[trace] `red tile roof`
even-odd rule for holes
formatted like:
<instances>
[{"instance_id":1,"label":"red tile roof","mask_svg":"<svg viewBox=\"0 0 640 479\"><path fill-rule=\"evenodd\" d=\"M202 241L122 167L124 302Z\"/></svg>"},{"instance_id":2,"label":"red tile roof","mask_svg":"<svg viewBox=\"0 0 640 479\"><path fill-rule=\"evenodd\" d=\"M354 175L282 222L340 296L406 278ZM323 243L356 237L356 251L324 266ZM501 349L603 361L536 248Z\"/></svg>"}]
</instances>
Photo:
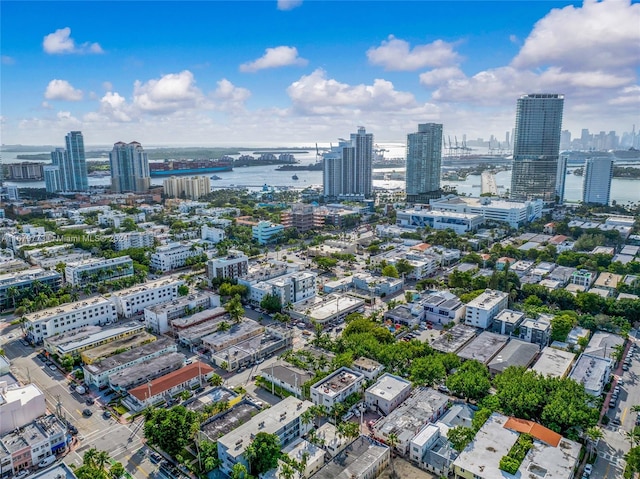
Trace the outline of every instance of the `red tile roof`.
<instances>
[{"instance_id":1,"label":"red tile roof","mask_svg":"<svg viewBox=\"0 0 640 479\"><path fill-rule=\"evenodd\" d=\"M556 448L563 436L535 422L514 417L510 417L503 427L520 433L526 433L538 440Z\"/></svg>"},{"instance_id":2,"label":"red tile roof","mask_svg":"<svg viewBox=\"0 0 640 479\"><path fill-rule=\"evenodd\" d=\"M149 395L149 387L151 391L151 397L161 394L180 384L184 383L198 377L199 373L205 376L213 371L212 367L201 362L197 361L189 365L160 377L152 381L150 387L147 383L127 391L140 401L146 400Z\"/></svg>"}]
</instances>

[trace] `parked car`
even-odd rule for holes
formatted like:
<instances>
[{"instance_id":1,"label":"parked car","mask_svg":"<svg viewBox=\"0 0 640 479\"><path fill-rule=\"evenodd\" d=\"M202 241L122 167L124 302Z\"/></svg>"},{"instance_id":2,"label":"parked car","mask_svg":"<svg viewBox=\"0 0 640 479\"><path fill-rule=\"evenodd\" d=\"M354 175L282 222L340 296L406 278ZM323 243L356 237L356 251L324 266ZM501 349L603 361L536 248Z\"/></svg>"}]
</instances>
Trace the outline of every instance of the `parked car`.
<instances>
[{"instance_id":1,"label":"parked car","mask_svg":"<svg viewBox=\"0 0 640 479\"><path fill-rule=\"evenodd\" d=\"M591 464L587 464L584 469L584 473L588 475L589 477L591 474L593 469L593 465Z\"/></svg>"},{"instance_id":2,"label":"parked car","mask_svg":"<svg viewBox=\"0 0 640 479\"><path fill-rule=\"evenodd\" d=\"M103 413L103 417L106 419L108 419L112 417L112 415L110 411L106 410Z\"/></svg>"},{"instance_id":3,"label":"parked car","mask_svg":"<svg viewBox=\"0 0 640 479\"><path fill-rule=\"evenodd\" d=\"M84 415L82 416L89 417L93 415L91 414L93 414L91 410L87 408L85 408L82 413Z\"/></svg>"},{"instance_id":4,"label":"parked car","mask_svg":"<svg viewBox=\"0 0 640 479\"><path fill-rule=\"evenodd\" d=\"M95 404L95 400L92 398L90 397L86 399L86 404L89 405L93 405Z\"/></svg>"},{"instance_id":5,"label":"parked car","mask_svg":"<svg viewBox=\"0 0 640 479\"><path fill-rule=\"evenodd\" d=\"M52 464L56 461L56 456L52 455L46 457L41 461L37 464L39 468L43 468L48 466Z\"/></svg>"},{"instance_id":6,"label":"parked car","mask_svg":"<svg viewBox=\"0 0 640 479\"><path fill-rule=\"evenodd\" d=\"M617 416L610 422L614 425L619 426L621 423L620 419Z\"/></svg>"},{"instance_id":7,"label":"parked car","mask_svg":"<svg viewBox=\"0 0 640 479\"><path fill-rule=\"evenodd\" d=\"M150 461L154 464L155 464L159 463L162 459L162 458L159 454L154 452L150 454Z\"/></svg>"}]
</instances>

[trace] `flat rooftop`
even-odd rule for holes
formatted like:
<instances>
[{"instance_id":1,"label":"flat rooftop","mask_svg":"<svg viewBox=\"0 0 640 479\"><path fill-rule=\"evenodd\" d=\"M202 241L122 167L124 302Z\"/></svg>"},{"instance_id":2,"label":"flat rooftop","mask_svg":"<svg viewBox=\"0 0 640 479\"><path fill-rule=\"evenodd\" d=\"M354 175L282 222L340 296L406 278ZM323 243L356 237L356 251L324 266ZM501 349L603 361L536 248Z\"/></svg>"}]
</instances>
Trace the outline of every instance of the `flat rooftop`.
<instances>
[{"instance_id":1,"label":"flat rooftop","mask_svg":"<svg viewBox=\"0 0 640 479\"><path fill-rule=\"evenodd\" d=\"M497 314L493 321L499 321L510 324L515 324L521 320L525 316L524 312L517 311L506 309Z\"/></svg>"},{"instance_id":2,"label":"flat rooftop","mask_svg":"<svg viewBox=\"0 0 640 479\"><path fill-rule=\"evenodd\" d=\"M376 396L384 398L388 400L397 396L407 389L411 389L412 385L409 381L400 377L386 373L385 373L372 385L365 392Z\"/></svg>"},{"instance_id":3,"label":"flat rooftop","mask_svg":"<svg viewBox=\"0 0 640 479\"><path fill-rule=\"evenodd\" d=\"M259 413L243 424L236 427L222 437L218 438L218 442L227 448L228 452L235 457L237 457L244 453L247 446L251 443L253 435L258 432L264 432L269 434L273 434L282 429L285 424L297 419L314 404L308 401L303 401L292 396L290 396L268 409Z\"/></svg>"},{"instance_id":4,"label":"flat rooftop","mask_svg":"<svg viewBox=\"0 0 640 479\"><path fill-rule=\"evenodd\" d=\"M168 303L163 303L145 308L156 314L158 314L184 308L194 302L203 301L214 296L212 293L204 292L197 292L188 295L179 297Z\"/></svg>"},{"instance_id":5,"label":"flat rooftop","mask_svg":"<svg viewBox=\"0 0 640 479\"><path fill-rule=\"evenodd\" d=\"M304 312L306 314L307 309L309 310L308 317L309 317L320 322L326 322L332 317L343 312L356 309L364 305L364 301L358 298L345 295L330 295L322 297L318 297L317 302L309 307L307 304L303 305L300 312Z\"/></svg>"},{"instance_id":6,"label":"flat rooftop","mask_svg":"<svg viewBox=\"0 0 640 479\"><path fill-rule=\"evenodd\" d=\"M145 331L142 331L138 333L94 348L88 349L82 352L81 355L87 363L91 363L100 358L105 358L114 354L118 350L122 349L127 350L141 346L157 339L157 337Z\"/></svg>"},{"instance_id":7,"label":"flat rooftop","mask_svg":"<svg viewBox=\"0 0 640 479\"><path fill-rule=\"evenodd\" d=\"M540 357L532 367L532 370L544 376L563 378L568 374L576 357L574 353L550 347L545 347L542 351Z\"/></svg>"},{"instance_id":8,"label":"flat rooftop","mask_svg":"<svg viewBox=\"0 0 640 479\"><path fill-rule=\"evenodd\" d=\"M462 324L458 324L446 332L443 329L443 334L433 341L431 345L433 349L437 350L444 353L455 352L464 346L468 342L476 336L478 329Z\"/></svg>"},{"instance_id":9,"label":"flat rooftop","mask_svg":"<svg viewBox=\"0 0 640 479\"><path fill-rule=\"evenodd\" d=\"M615 352L615 348L618 346L623 346L625 341L621 336L611 333L603 331L596 331L591 338L584 352L592 356L607 357L611 357Z\"/></svg>"},{"instance_id":10,"label":"flat rooftop","mask_svg":"<svg viewBox=\"0 0 640 479\"><path fill-rule=\"evenodd\" d=\"M111 296L122 298L132 295L155 289L157 289L171 285L177 286L185 282L177 278L169 277L164 277L159 279L147 282L141 285L139 285L129 288L113 292Z\"/></svg>"},{"instance_id":11,"label":"flat rooftop","mask_svg":"<svg viewBox=\"0 0 640 479\"><path fill-rule=\"evenodd\" d=\"M297 368L278 365L273 365L271 366L262 368L260 372L271 376L286 384L301 387L306 382L314 377L308 372Z\"/></svg>"},{"instance_id":12,"label":"flat rooftop","mask_svg":"<svg viewBox=\"0 0 640 479\"><path fill-rule=\"evenodd\" d=\"M102 341L106 341L112 338L125 334L131 335L144 330L144 324L135 321L108 328L100 328L102 330L81 338L77 338L67 341L58 342L56 347L62 355L85 348Z\"/></svg>"},{"instance_id":13,"label":"flat rooftop","mask_svg":"<svg viewBox=\"0 0 640 479\"><path fill-rule=\"evenodd\" d=\"M597 356L593 356L583 353L579 357L568 377L579 383L583 384L586 390L595 391L600 391L603 384L608 381L607 372L613 365L613 361L609 358L604 358Z\"/></svg>"},{"instance_id":14,"label":"flat rooftop","mask_svg":"<svg viewBox=\"0 0 640 479\"><path fill-rule=\"evenodd\" d=\"M136 348L125 351L84 366L84 368L92 374L97 375L114 369L126 364L132 363L138 359L162 350L169 349L176 350L175 342L165 337L161 337L154 341Z\"/></svg>"},{"instance_id":15,"label":"flat rooftop","mask_svg":"<svg viewBox=\"0 0 640 479\"><path fill-rule=\"evenodd\" d=\"M331 397L337 396L344 390L348 388L359 379L365 377L360 373L347 368L341 368L334 373L311 386L311 390L319 390L323 395Z\"/></svg>"},{"instance_id":16,"label":"flat rooftop","mask_svg":"<svg viewBox=\"0 0 640 479\"><path fill-rule=\"evenodd\" d=\"M502 301L508 297L507 293L502 291L494 290L487 290L481 294L477 297L470 301L467 305L468 308L472 308L489 309L498 303Z\"/></svg>"},{"instance_id":17,"label":"flat rooftop","mask_svg":"<svg viewBox=\"0 0 640 479\"><path fill-rule=\"evenodd\" d=\"M214 351L218 351L228 346L239 338L247 336L254 336L265 330L265 327L250 319L247 318L239 323L231 325L230 329L226 331L215 332L206 336L202 337L202 341Z\"/></svg>"},{"instance_id":18,"label":"flat rooftop","mask_svg":"<svg viewBox=\"0 0 640 479\"><path fill-rule=\"evenodd\" d=\"M182 353L171 352L128 367L109 376L109 382L113 388L126 389L136 387L148 381L180 369L185 363L185 357Z\"/></svg>"},{"instance_id":19,"label":"flat rooftop","mask_svg":"<svg viewBox=\"0 0 640 479\"><path fill-rule=\"evenodd\" d=\"M461 359L476 360L484 364L486 364L503 348L508 341L510 337L485 331L460 350L457 354Z\"/></svg>"},{"instance_id":20,"label":"flat rooftop","mask_svg":"<svg viewBox=\"0 0 640 479\"><path fill-rule=\"evenodd\" d=\"M215 307L194 314L190 316L175 319L171 321L172 326L178 329L185 329L210 320L220 320L215 322L217 323L223 319L223 316L227 314L226 310L222 307ZM168 305L166 305L167 309Z\"/></svg>"},{"instance_id":21,"label":"flat rooftop","mask_svg":"<svg viewBox=\"0 0 640 479\"><path fill-rule=\"evenodd\" d=\"M494 372L501 372L509 366L529 366L540 350L539 346L536 344L530 343L516 339L512 339L488 364L489 369Z\"/></svg>"},{"instance_id":22,"label":"flat rooftop","mask_svg":"<svg viewBox=\"0 0 640 479\"><path fill-rule=\"evenodd\" d=\"M378 463L381 464L389 457L390 453L389 447L370 438L365 436L360 436L352 442L344 449L331 461L321 468L318 472L313 475L313 479L348 479L364 477L365 472L374 464Z\"/></svg>"},{"instance_id":23,"label":"flat rooftop","mask_svg":"<svg viewBox=\"0 0 640 479\"><path fill-rule=\"evenodd\" d=\"M77 311L81 311L88 308L94 308L104 306L112 307L111 301L103 297L99 296L100 297L90 298L86 300L69 303L25 315L27 322L33 322L41 320L46 320L59 315Z\"/></svg>"},{"instance_id":24,"label":"flat rooftop","mask_svg":"<svg viewBox=\"0 0 640 479\"><path fill-rule=\"evenodd\" d=\"M217 387L207 392L194 397L183 403L183 404L187 409L198 412L201 411L208 406L216 404L216 403L229 402L238 397L238 394L231 390L223 387ZM205 431L202 427L201 430Z\"/></svg>"}]
</instances>

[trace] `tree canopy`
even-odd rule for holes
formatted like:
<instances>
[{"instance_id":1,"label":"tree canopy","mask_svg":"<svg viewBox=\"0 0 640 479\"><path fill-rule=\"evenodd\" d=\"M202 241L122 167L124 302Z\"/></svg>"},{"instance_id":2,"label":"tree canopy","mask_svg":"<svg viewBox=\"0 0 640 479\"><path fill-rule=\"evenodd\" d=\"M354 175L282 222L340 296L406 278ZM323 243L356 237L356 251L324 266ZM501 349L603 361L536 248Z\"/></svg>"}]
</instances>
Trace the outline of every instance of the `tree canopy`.
<instances>
[{"instance_id":1,"label":"tree canopy","mask_svg":"<svg viewBox=\"0 0 640 479\"><path fill-rule=\"evenodd\" d=\"M259 432L247 448L245 453L250 465L250 473L258 475L276 467L281 454L281 446L280 441L277 435L263 432Z\"/></svg>"},{"instance_id":2,"label":"tree canopy","mask_svg":"<svg viewBox=\"0 0 640 479\"><path fill-rule=\"evenodd\" d=\"M145 436L150 443L156 445L169 454L173 456L179 453L190 441L198 427L198 416L196 412L188 410L183 406L176 406L170 409L160 408L151 410L147 413L144 428Z\"/></svg>"}]
</instances>

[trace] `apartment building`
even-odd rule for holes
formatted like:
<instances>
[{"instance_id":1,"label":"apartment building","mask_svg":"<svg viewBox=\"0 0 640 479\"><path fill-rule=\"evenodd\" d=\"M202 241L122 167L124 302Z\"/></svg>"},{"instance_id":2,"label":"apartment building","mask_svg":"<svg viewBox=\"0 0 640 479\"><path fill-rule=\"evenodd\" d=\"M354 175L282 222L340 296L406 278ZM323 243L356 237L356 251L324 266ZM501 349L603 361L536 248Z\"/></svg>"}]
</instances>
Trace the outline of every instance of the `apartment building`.
<instances>
[{"instance_id":1,"label":"apartment building","mask_svg":"<svg viewBox=\"0 0 640 479\"><path fill-rule=\"evenodd\" d=\"M134 275L133 260L128 256L123 256L109 259L88 259L80 262L68 263L65 269L65 278L66 282L74 286L81 288L89 284L95 284L101 282Z\"/></svg>"},{"instance_id":2,"label":"apartment building","mask_svg":"<svg viewBox=\"0 0 640 479\"><path fill-rule=\"evenodd\" d=\"M161 246L156 249L156 252L151 255L150 267L154 270L158 271L167 272L185 266L187 259L202 254L202 250L187 243L171 243L165 246Z\"/></svg>"},{"instance_id":3,"label":"apartment building","mask_svg":"<svg viewBox=\"0 0 640 479\"><path fill-rule=\"evenodd\" d=\"M388 415L408 398L412 390L411 382L398 376L396 376L385 372L373 385L366 389L364 400L369 409Z\"/></svg>"},{"instance_id":4,"label":"apartment building","mask_svg":"<svg viewBox=\"0 0 640 479\"><path fill-rule=\"evenodd\" d=\"M180 297L170 302L148 307L144 309L145 326L152 331L159 334L163 334L171 329L171 321L180 317L189 316L194 313L220 306L220 299L219 295L203 291Z\"/></svg>"},{"instance_id":5,"label":"apartment building","mask_svg":"<svg viewBox=\"0 0 640 479\"><path fill-rule=\"evenodd\" d=\"M169 277L165 277L137 286L119 291L113 292L110 299L115 306L118 315L125 318L129 318L135 314L143 312L145 308L159 304L169 302L178 297L178 289L185 281Z\"/></svg>"},{"instance_id":6,"label":"apartment building","mask_svg":"<svg viewBox=\"0 0 640 479\"><path fill-rule=\"evenodd\" d=\"M360 392L364 384L365 378L363 374L345 367L342 367L330 375L311 386L310 390L310 394L312 402L317 405L323 405L329 410L336 404L343 401L350 395L354 393Z\"/></svg>"},{"instance_id":7,"label":"apartment building","mask_svg":"<svg viewBox=\"0 0 640 479\"><path fill-rule=\"evenodd\" d=\"M53 291L57 291L60 287L62 282L62 277L58 272L54 271L45 270L41 268L33 268L28 270L0 275L0 307L5 308L12 308L14 305L13 300L26 291L31 289L35 281L51 287Z\"/></svg>"},{"instance_id":8,"label":"apartment building","mask_svg":"<svg viewBox=\"0 0 640 479\"><path fill-rule=\"evenodd\" d=\"M84 326L109 324L117 320L116 308L112 302L102 297L97 297L81 301L61 305L25 315L25 326L27 338L33 343L41 344L45 338L77 329Z\"/></svg>"},{"instance_id":9,"label":"apartment building","mask_svg":"<svg viewBox=\"0 0 640 479\"><path fill-rule=\"evenodd\" d=\"M260 221L258 224L252 227L252 233L253 239L257 241L261 245L265 245L275 243L280 236L284 231L285 227L281 224L272 223L268 221Z\"/></svg>"},{"instance_id":10,"label":"apartment building","mask_svg":"<svg viewBox=\"0 0 640 479\"><path fill-rule=\"evenodd\" d=\"M249 270L248 257L242 252L234 250L230 250L226 257L214 258L207 261L206 269L208 278L213 279L219 278L224 279L236 279L247 274Z\"/></svg>"},{"instance_id":11,"label":"apartment building","mask_svg":"<svg viewBox=\"0 0 640 479\"><path fill-rule=\"evenodd\" d=\"M0 435L24 426L46 413L46 405L44 393L33 383L24 386L14 385L9 387L6 381L0 381Z\"/></svg>"},{"instance_id":12,"label":"apartment building","mask_svg":"<svg viewBox=\"0 0 640 479\"><path fill-rule=\"evenodd\" d=\"M155 235L151 232L130 232L126 233L119 233L112 236L115 251L120 251L131 248L141 248L152 247L155 243Z\"/></svg>"},{"instance_id":13,"label":"apartment building","mask_svg":"<svg viewBox=\"0 0 640 479\"><path fill-rule=\"evenodd\" d=\"M299 271L265 281L250 285L249 298L252 303L259 304L266 295L270 295L279 297L282 305L292 304L312 298L316 295L317 289L316 281L318 276L315 273L307 271Z\"/></svg>"},{"instance_id":14,"label":"apartment building","mask_svg":"<svg viewBox=\"0 0 640 479\"><path fill-rule=\"evenodd\" d=\"M465 323L470 326L486 329L492 324L493 320L499 312L507 308L509 295L505 292L494 290L487 290L468 303L466 308Z\"/></svg>"}]
</instances>

